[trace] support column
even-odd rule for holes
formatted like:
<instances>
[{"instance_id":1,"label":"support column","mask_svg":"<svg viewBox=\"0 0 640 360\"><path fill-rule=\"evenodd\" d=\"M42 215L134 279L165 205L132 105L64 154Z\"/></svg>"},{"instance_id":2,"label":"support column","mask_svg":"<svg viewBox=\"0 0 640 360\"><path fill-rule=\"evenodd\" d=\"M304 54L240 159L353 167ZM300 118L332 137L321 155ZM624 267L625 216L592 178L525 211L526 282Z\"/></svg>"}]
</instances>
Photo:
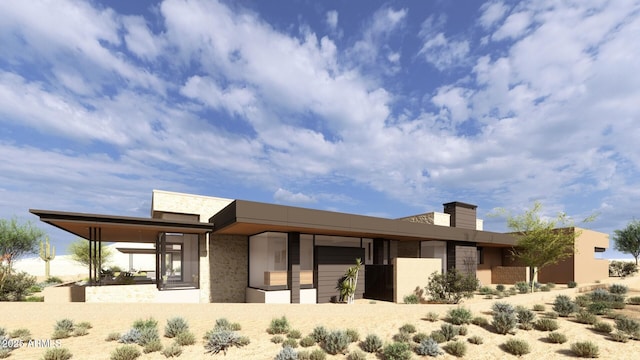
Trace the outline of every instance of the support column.
<instances>
[{"instance_id":1,"label":"support column","mask_svg":"<svg viewBox=\"0 0 640 360\"><path fill-rule=\"evenodd\" d=\"M300 303L300 233L296 232L290 232L287 237L288 241L287 247L288 261L288 268L287 285L290 292L290 303Z\"/></svg>"}]
</instances>

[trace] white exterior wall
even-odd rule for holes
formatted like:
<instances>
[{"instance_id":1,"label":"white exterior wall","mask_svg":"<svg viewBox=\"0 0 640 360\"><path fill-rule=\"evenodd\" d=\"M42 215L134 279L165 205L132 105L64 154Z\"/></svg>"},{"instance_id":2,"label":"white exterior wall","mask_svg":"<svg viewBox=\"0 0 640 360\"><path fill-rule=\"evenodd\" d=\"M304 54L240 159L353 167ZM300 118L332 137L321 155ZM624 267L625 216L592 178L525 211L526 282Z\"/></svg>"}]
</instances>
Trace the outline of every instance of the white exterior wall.
<instances>
[{"instance_id":1,"label":"white exterior wall","mask_svg":"<svg viewBox=\"0 0 640 360\"><path fill-rule=\"evenodd\" d=\"M450 214L443 213L437 212L431 212L433 213L428 213L432 216L434 225L445 226L449 227L450 225Z\"/></svg>"},{"instance_id":2,"label":"white exterior wall","mask_svg":"<svg viewBox=\"0 0 640 360\"><path fill-rule=\"evenodd\" d=\"M481 231L483 230L483 220L481 219L476 219L476 230Z\"/></svg>"}]
</instances>

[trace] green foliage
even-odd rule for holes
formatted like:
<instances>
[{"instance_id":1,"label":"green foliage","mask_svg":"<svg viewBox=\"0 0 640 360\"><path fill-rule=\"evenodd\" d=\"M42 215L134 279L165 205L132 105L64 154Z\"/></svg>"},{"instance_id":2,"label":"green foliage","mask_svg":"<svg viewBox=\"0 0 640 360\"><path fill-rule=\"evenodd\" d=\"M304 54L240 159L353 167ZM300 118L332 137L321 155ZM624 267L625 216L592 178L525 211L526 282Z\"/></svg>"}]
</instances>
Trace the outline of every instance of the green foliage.
<instances>
[{"instance_id":1,"label":"green foliage","mask_svg":"<svg viewBox=\"0 0 640 360\"><path fill-rule=\"evenodd\" d=\"M140 336L137 342L140 346L145 346L149 343L156 340L159 340L160 338L157 327L144 327L139 330L140 334Z\"/></svg>"},{"instance_id":2,"label":"green foliage","mask_svg":"<svg viewBox=\"0 0 640 360\"><path fill-rule=\"evenodd\" d=\"M633 296L635 297L631 297L626 301L630 304L633 305L640 305L640 296Z\"/></svg>"},{"instance_id":3,"label":"green foliage","mask_svg":"<svg viewBox=\"0 0 640 360\"><path fill-rule=\"evenodd\" d=\"M296 360L298 359L298 355L296 351L293 348L289 347L284 347L276 356L274 359L277 360Z\"/></svg>"},{"instance_id":4,"label":"green foliage","mask_svg":"<svg viewBox=\"0 0 640 360\"><path fill-rule=\"evenodd\" d=\"M301 332L299 330L295 329L292 330L291 329L287 335L288 338L295 339L300 339L302 336Z\"/></svg>"},{"instance_id":5,"label":"green foliage","mask_svg":"<svg viewBox=\"0 0 640 360\"><path fill-rule=\"evenodd\" d=\"M503 302L496 302L492 305L492 309L491 307L493 313L508 313L513 314L515 313L515 309L511 304Z\"/></svg>"},{"instance_id":6,"label":"green foliage","mask_svg":"<svg viewBox=\"0 0 640 360\"><path fill-rule=\"evenodd\" d=\"M597 316L587 311L581 310L576 315L576 321L580 323L586 324L590 324L591 325L596 323L598 319Z\"/></svg>"},{"instance_id":7,"label":"green foliage","mask_svg":"<svg viewBox=\"0 0 640 360\"><path fill-rule=\"evenodd\" d=\"M571 344L571 350L576 356L586 358L595 358L599 357L599 349L597 345L589 341L584 342L578 342Z\"/></svg>"},{"instance_id":8,"label":"green foliage","mask_svg":"<svg viewBox=\"0 0 640 360\"><path fill-rule=\"evenodd\" d=\"M159 338L148 342L144 345L143 350L144 353L158 352L162 350L162 344Z\"/></svg>"},{"instance_id":9,"label":"green foliage","mask_svg":"<svg viewBox=\"0 0 640 360\"><path fill-rule=\"evenodd\" d=\"M141 331L138 329L133 328L122 334L118 342L128 344L138 343L140 339L141 335Z\"/></svg>"},{"instance_id":10,"label":"green foliage","mask_svg":"<svg viewBox=\"0 0 640 360\"><path fill-rule=\"evenodd\" d=\"M501 284L497 284L499 285L496 285L496 290L500 292L506 291L505 290L505 285Z\"/></svg>"},{"instance_id":11,"label":"green foliage","mask_svg":"<svg viewBox=\"0 0 640 360\"><path fill-rule=\"evenodd\" d=\"M579 295L575 297L574 301L578 306L582 308L586 308L591 302L591 299L589 295Z\"/></svg>"},{"instance_id":12,"label":"green foliage","mask_svg":"<svg viewBox=\"0 0 640 360\"><path fill-rule=\"evenodd\" d=\"M340 290L340 300L345 301L351 305L354 301L354 297L355 295L359 272L362 268L362 263L360 258L357 258L354 266L348 268L345 274L340 281L338 287L339 292Z\"/></svg>"},{"instance_id":13,"label":"green foliage","mask_svg":"<svg viewBox=\"0 0 640 360\"><path fill-rule=\"evenodd\" d=\"M547 287L551 289L555 288L556 284L552 282L548 282L546 285Z\"/></svg>"},{"instance_id":14,"label":"green foliage","mask_svg":"<svg viewBox=\"0 0 640 360\"><path fill-rule=\"evenodd\" d=\"M617 251L619 251L623 253L630 254L635 258L636 266L638 265L638 259L640 256L640 220L632 220L624 229L620 230L614 230L614 234L613 239L615 244L614 247Z\"/></svg>"},{"instance_id":15,"label":"green foliage","mask_svg":"<svg viewBox=\"0 0 640 360\"><path fill-rule=\"evenodd\" d=\"M298 343L296 339L290 338L288 338L283 341L282 346L285 347L297 348L298 347Z\"/></svg>"},{"instance_id":16,"label":"green foliage","mask_svg":"<svg viewBox=\"0 0 640 360\"><path fill-rule=\"evenodd\" d=\"M286 317L282 316L281 318L276 318L272 319L269 327L266 331L270 334L284 334L288 333L290 329L290 325Z\"/></svg>"},{"instance_id":17,"label":"green foliage","mask_svg":"<svg viewBox=\"0 0 640 360\"><path fill-rule=\"evenodd\" d=\"M611 306L609 302L602 301L599 301L588 304L587 308L588 312L593 314L600 315L604 315L610 312L610 306Z\"/></svg>"},{"instance_id":18,"label":"green foliage","mask_svg":"<svg viewBox=\"0 0 640 360\"><path fill-rule=\"evenodd\" d=\"M397 342L408 342L411 340L411 336L409 333L405 332L399 332L392 337L393 340Z\"/></svg>"},{"instance_id":19,"label":"green foliage","mask_svg":"<svg viewBox=\"0 0 640 360\"><path fill-rule=\"evenodd\" d=\"M495 328L496 333L504 335L513 331L517 324L516 316L512 313L506 312L498 312L493 314L493 320L491 324Z\"/></svg>"},{"instance_id":20,"label":"green foliage","mask_svg":"<svg viewBox=\"0 0 640 360\"><path fill-rule=\"evenodd\" d=\"M313 330L310 336L313 337L316 342L319 343L323 342L328 334L328 330L323 326L316 326Z\"/></svg>"},{"instance_id":21,"label":"green foliage","mask_svg":"<svg viewBox=\"0 0 640 360\"><path fill-rule=\"evenodd\" d=\"M132 345L124 345L117 348L111 354L110 360L133 360L141 356L141 353L136 346Z\"/></svg>"},{"instance_id":22,"label":"green foliage","mask_svg":"<svg viewBox=\"0 0 640 360\"><path fill-rule=\"evenodd\" d=\"M618 342L625 343L629 341L629 336L626 334L621 332L617 332L615 333L611 333L610 336L611 340Z\"/></svg>"},{"instance_id":23,"label":"green foliage","mask_svg":"<svg viewBox=\"0 0 640 360\"><path fill-rule=\"evenodd\" d=\"M574 281L570 281L567 283L567 287L569 288L573 288L577 287L578 283Z\"/></svg>"},{"instance_id":24,"label":"green foliage","mask_svg":"<svg viewBox=\"0 0 640 360\"><path fill-rule=\"evenodd\" d=\"M110 332L105 339L105 341L116 341L120 339L121 335L120 333L114 332Z\"/></svg>"},{"instance_id":25,"label":"green foliage","mask_svg":"<svg viewBox=\"0 0 640 360\"><path fill-rule=\"evenodd\" d=\"M458 334L461 336L466 336L468 332L468 330L467 326L463 325L459 326L458 327Z\"/></svg>"},{"instance_id":26,"label":"green foliage","mask_svg":"<svg viewBox=\"0 0 640 360\"><path fill-rule=\"evenodd\" d=\"M434 312L430 312L426 314L424 319L430 322L433 322L438 321L439 317L439 314Z\"/></svg>"},{"instance_id":27,"label":"green foliage","mask_svg":"<svg viewBox=\"0 0 640 360\"><path fill-rule=\"evenodd\" d=\"M72 334L75 337L83 336L88 335L88 329L85 327L80 327L76 326Z\"/></svg>"},{"instance_id":28,"label":"green foliage","mask_svg":"<svg viewBox=\"0 0 640 360\"><path fill-rule=\"evenodd\" d=\"M429 336L429 335L423 332L418 332L420 333L416 333L412 338L412 339L414 342L419 344L420 343L424 340L430 337Z\"/></svg>"},{"instance_id":29,"label":"green foliage","mask_svg":"<svg viewBox=\"0 0 640 360\"><path fill-rule=\"evenodd\" d=\"M472 324L482 327L485 327L489 325L489 321L484 317L480 316L475 316L471 321Z\"/></svg>"},{"instance_id":30,"label":"green foliage","mask_svg":"<svg viewBox=\"0 0 640 360\"><path fill-rule=\"evenodd\" d=\"M133 322L132 328L140 330L144 329L153 328L157 328L158 322L154 318L150 317L146 319L139 319Z\"/></svg>"},{"instance_id":31,"label":"green foliage","mask_svg":"<svg viewBox=\"0 0 640 360\"><path fill-rule=\"evenodd\" d=\"M280 335L274 335L270 340L272 343L279 344L283 343L284 339L284 337Z\"/></svg>"},{"instance_id":32,"label":"green foliage","mask_svg":"<svg viewBox=\"0 0 640 360\"><path fill-rule=\"evenodd\" d=\"M418 355L435 357L443 353L438 343L434 340L430 338L425 338L427 339L422 340L419 344L415 349L415 351Z\"/></svg>"},{"instance_id":33,"label":"green foliage","mask_svg":"<svg viewBox=\"0 0 640 360\"><path fill-rule=\"evenodd\" d=\"M579 310L579 308L576 303L571 300L571 298L565 295L557 295L554 301L553 310L556 312L562 317L566 317Z\"/></svg>"},{"instance_id":34,"label":"green foliage","mask_svg":"<svg viewBox=\"0 0 640 360\"><path fill-rule=\"evenodd\" d=\"M363 350L370 353L374 353L381 349L383 344L382 341L377 335L373 334L369 334L360 345Z\"/></svg>"},{"instance_id":35,"label":"green foliage","mask_svg":"<svg viewBox=\"0 0 640 360\"><path fill-rule=\"evenodd\" d=\"M382 353L385 360L410 360L412 356L410 349L410 345L408 343L400 342L394 342L385 346Z\"/></svg>"},{"instance_id":36,"label":"green foliage","mask_svg":"<svg viewBox=\"0 0 640 360\"><path fill-rule=\"evenodd\" d=\"M526 282L516 282L514 285L517 290L520 294L525 294L529 292L530 288L529 284Z\"/></svg>"},{"instance_id":37,"label":"green foliage","mask_svg":"<svg viewBox=\"0 0 640 360\"><path fill-rule=\"evenodd\" d=\"M625 277L630 276L638 272L638 266L632 262L626 261L611 261L609 264L609 276Z\"/></svg>"},{"instance_id":38,"label":"green foliage","mask_svg":"<svg viewBox=\"0 0 640 360\"><path fill-rule=\"evenodd\" d=\"M91 323L86 321L82 321L84 322L80 322L75 325L76 328L80 328L91 329L93 327Z\"/></svg>"},{"instance_id":39,"label":"green foliage","mask_svg":"<svg viewBox=\"0 0 640 360\"><path fill-rule=\"evenodd\" d=\"M79 238L70 244L68 248L68 252L73 260L78 263L89 268L90 264L94 269L90 269L99 273L100 269L98 269L99 263L98 265L97 259L92 259L89 250L89 241ZM112 257L112 253L110 248L103 242L99 250L102 258L102 263L103 265L109 262Z\"/></svg>"},{"instance_id":40,"label":"green foliage","mask_svg":"<svg viewBox=\"0 0 640 360\"><path fill-rule=\"evenodd\" d=\"M613 294L618 294L623 295L627 293L628 291L628 287L624 285L620 284L613 284L609 286L609 292Z\"/></svg>"},{"instance_id":41,"label":"green foliage","mask_svg":"<svg viewBox=\"0 0 640 360\"><path fill-rule=\"evenodd\" d=\"M358 349L356 349L348 353L347 360L366 360L367 354Z\"/></svg>"},{"instance_id":42,"label":"green foliage","mask_svg":"<svg viewBox=\"0 0 640 360\"><path fill-rule=\"evenodd\" d=\"M180 317L174 317L167 320L167 323L165 327L164 336L168 338L174 338L179 334L188 331L189 327L187 322L184 318Z\"/></svg>"},{"instance_id":43,"label":"green foliage","mask_svg":"<svg viewBox=\"0 0 640 360\"><path fill-rule=\"evenodd\" d=\"M25 328L19 328L14 330L9 333L9 337L15 339L19 339L25 342L28 342L31 338L31 331Z\"/></svg>"},{"instance_id":44,"label":"green foliage","mask_svg":"<svg viewBox=\"0 0 640 360\"><path fill-rule=\"evenodd\" d=\"M419 297L415 294L412 294L404 296L403 301L406 304L419 304L420 302L420 301Z\"/></svg>"},{"instance_id":45,"label":"green foliage","mask_svg":"<svg viewBox=\"0 0 640 360\"><path fill-rule=\"evenodd\" d=\"M300 346L305 347L309 347L315 345L316 343L315 339L311 336L306 336L300 340Z\"/></svg>"},{"instance_id":46,"label":"green foliage","mask_svg":"<svg viewBox=\"0 0 640 360\"><path fill-rule=\"evenodd\" d=\"M51 339L56 340L60 339L69 338L71 335L71 331L70 331L58 329L56 330L54 330L53 335L52 333Z\"/></svg>"},{"instance_id":47,"label":"green foliage","mask_svg":"<svg viewBox=\"0 0 640 360\"><path fill-rule=\"evenodd\" d=\"M0 301L24 301L27 295L31 294L30 290L36 283L36 278L25 272L20 272L16 273L12 272L10 268L0 265Z\"/></svg>"},{"instance_id":48,"label":"green foliage","mask_svg":"<svg viewBox=\"0 0 640 360\"><path fill-rule=\"evenodd\" d=\"M473 343L471 344L479 345L483 344L483 338L479 336L475 335L468 338L468 342Z\"/></svg>"},{"instance_id":49,"label":"green foliage","mask_svg":"<svg viewBox=\"0 0 640 360\"><path fill-rule=\"evenodd\" d=\"M481 286L478 290L479 294L484 295L490 295L494 294L494 289L488 286Z\"/></svg>"},{"instance_id":50,"label":"green foliage","mask_svg":"<svg viewBox=\"0 0 640 360\"><path fill-rule=\"evenodd\" d=\"M74 324L72 320L68 319L63 319L57 321L54 327L54 330L61 330L69 332L73 331L74 327Z\"/></svg>"},{"instance_id":51,"label":"green foliage","mask_svg":"<svg viewBox=\"0 0 640 360\"><path fill-rule=\"evenodd\" d=\"M561 344L567 342L567 338L566 335L563 334L558 332L553 331L548 334L547 338L549 342L554 343Z\"/></svg>"},{"instance_id":52,"label":"green foliage","mask_svg":"<svg viewBox=\"0 0 640 360\"><path fill-rule=\"evenodd\" d=\"M551 312L545 312L545 316L550 319L557 319L559 314L554 311L549 311Z\"/></svg>"},{"instance_id":53,"label":"green foliage","mask_svg":"<svg viewBox=\"0 0 640 360\"><path fill-rule=\"evenodd\" d=\"M640 322L637 321L630 318L623 317L615 320L615 326L618 331L628 335L629 337L636 338L640 338Z\"/></svg>"},{"instance_id":54,"label":"green foliage","mask_svg":"<svg viewBox=\"0 0 640 360\"><path fill-rule=\"evenodd\" d=\"M165 356L166 358L175 357L179 357L182 353L183 349L182 348L179 344L174 343L162 350L161 354Z\"/></svg>"},{"instance_id":55,"label":"green foliage","mask_svg":"<svg viewBox=\"0 0 640 360\"><path fill-rule=\"evenodd\" d=\"M542 285L544 286L541 286L539 290L543 292L548 292L552 289L546 285Z\"/></svg>"},{"instance_id":56,"label":"green foliage","mask_svg":"<svg viewBox=\"0 0 640 360\"><path fill-rule=\"evenodd\" d=\"M444 346L444 350L448 353L454 356L458 357L462 357L466 354L467 348L466 343L461 341L453 341Z\"/></svg>"},{"instance_id":57,"label":"green foliage","mask_svg":"<svg viewBox=\"0 0 640 360\"><path fill-rule=\"evenodd\" d=\"M25 299L26 302L44 302L44 296L27 296Z\"/></svg>"},{"instance_id":58,"label":"green foliage","mask_svg":"<svg viewBox=\"0 0 640 360\"><path fill-rule=\"evenodd\" d=\"M479 281L475 276L464 274L454 269L449 269L446 273L442 274L438 272L434 272L429 278L428 284L425 289L433 301L452 304L457 304L464 298L471 298L479 285Z\"/></svg>"},{"instance_id":59,"label":"green foliage","mask_svg":"<svg viewBox=\"0 0 640 360\"><path fill-rule=\"evenodd\" d=\"M526 341L519 339L512 338L506 341L503 345L503 349L509 353L513 355L520 356L526 354L530 352L530 346Z\"/></svg>"},{"instance_id":60,"label":"green foliage","mask_svg":"<svg viewBox=\"0 0 640 360\"><path fill-rule=\"evenodd\" d=\"M349 343L350 341L351 343L359 341L359 338L360 336L357 330L355 329L350 328L346 330L346 334L349 339Z\"/></svg>"},{"instance_id":61,"label":"green foliage","mask_svg":"<svg viewBox=\"0 0 640 360\"><path fill-rule=\"evenodd\" d=\"M0 219L0 256L7 255L9 272L11 272L13 260L17 259L23 255L37 252L38 244L39 240L46 234L30 221L21 224L15 217L9 220L5 219ZM0 279L0 289L2 289L2 279Z\"/></svg>"},{"instance_id":62,"label":"green foliage","mask_svg":"<svg viewBox=\"0 0 640 360\"><path fill-rule=\"evenodd\" d=\"M224 318L220 318L215 321L214 331L220 331L224 330L231 331L237 331L241 330L241 325L238 323L233 323L228 320L228 319Z\"/></svg>"},{"instance_id":63,"label":"green foliage","mask_svg":"<svg viewBox=\"0 0 640 360\"><path fill-rule=\"evenodd\" d=\"M204 348L206 353L216 354L222 351L226 356L226 351L231 347L240 347L244 346L248 344L247 339L242 337L231 331L225 330L217 331L210 332L205 340Z\"/></svg>"},{"instance_id":64,"label":"green foliage","mask_svg":"<svg viewBox=\"0 0 640 360\"><path fill-rule=\"evenodd\" d=\"M542 318L537 320L534 324L535 329L542 331L554 331L558 329L559 327L557 321L553 319L546 318Z\"/></svg>"},{"instance_id":65,"label":"green foliage","mask_svg":"<svg viewBox=\"0 0 640 360\"><path fill-rule=\"evenodd\" d=\"M442 324L440 330L439 330L444 336L446 340L447 341L454 340L457 335L459 335L459 328L450 324Z\"/></svg>"},{"instance_id":66,"label":"green foliage","mask_svg":"<svg viewBox=\"0 0 640 360\"><path fill-rule=\"evenodd\" d=\"M46 350L44 354L42 359L45 360L68 360L72 358L72 353L66 348L52 348L47 350Z\"/></svg>"},{"instance_id":67,"label":"green foliage","mask_svg":"<svg viewBox=\"0 0 640 360\"><path fill-rule=\"evenodd\" d=\"M545 305L543 304L534 304L533 307L533 311L540 312L544 311L545 309Z\"/></svg>"},{"instance_id":68,"label":"green foliage","mask_svg":"<svg viewBox=\"0 0 640 360\"><path fill-rule=\"evenodd\" d=\"M407 324L409 323L402 325L399 329L400 332L409 333L414 333L417 331L416 328L413 324Z\"/></svg>"},{"instance_id":69,"label":"green foliage","mask_svg":"<svg viewBox=\"0 0 640 360\"><path fill-rule=\"evenodd\" d=\"M310 354L309 360L325 360L326 358L326 353L320 349L314 349Z\"/></svg>"},{"instance_id":70,"label":"green foliage","mask_svg":"<svg viewBox=\"0 0 640 360\"><path fill-rule=\"evenodd\" d=\"M194 334L189 331L185 331L178 333L174 338L175 343L182 346L192 345L195 344L196 339Z\"/></svg>"},{"instance_id":71,"label":"green foliage","mask_svg":"<svg viewBox=\"0 0 640 360\"><path fill-rule=\"evenodd\" d=\"M323 348L330 354L334 355L340 353L344 353L349 345L349 338L346 333L347 332L341 331L331 331L326 337L323 343Z\"/></svg>"},{"instance_id":72,"label":"green foliage","mask_svg":"<svg viewBox=\"0 0 640 360\"><path fill-rule=\"evenodd\" d=\"M535 319L535 313L532 311L528 309L524 308L517 308L516 311L517 319L520 324L520 327L525 330L529 330L532 328L532 324Z\"/></svg>"},{"instance_id":73,"label":"green foliage","mask_svg":"<svg viewBox=\"0 0 640 360\"><path fill-rule=\"evenodd\" d=\"M445 335L439 330L436 330L431 332L430 337L431 338L438 343L443 343L447 341L447 339Z\"/></svg>"},{"instance_id":74,"label":"green foliage","mask_svg":"<svg viewBox=\"0 0 640 360\"><path fill-rule=\"evenodd\" d=\"M472 312L468 309L463 307L457 307L449 310L448 313L448 321L455 325L459 325L468 324L472 321L473 316Z\"/></svg>"},{"instance_id":75,"label":"green foliage","mask_svg":"<svg viewBox=\"0 0 640 360\"><path fill-rule=\"evenodd\" d=\"M613 329L612 325L606 322L601 322L595 321L597 322L593 323L593 327L595 331L603 333L611 333Z\"/></svg>"}]
</instances>

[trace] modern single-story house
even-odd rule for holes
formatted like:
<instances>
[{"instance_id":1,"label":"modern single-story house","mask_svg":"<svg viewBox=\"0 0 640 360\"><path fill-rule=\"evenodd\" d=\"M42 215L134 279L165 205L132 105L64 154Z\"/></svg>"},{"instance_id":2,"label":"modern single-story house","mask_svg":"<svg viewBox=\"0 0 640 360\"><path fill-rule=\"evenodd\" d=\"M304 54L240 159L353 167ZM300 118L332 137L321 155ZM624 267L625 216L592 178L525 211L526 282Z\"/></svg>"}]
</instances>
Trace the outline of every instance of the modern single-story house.
<instances>
[{"instance_id":1,"label":"modern single-story house","mask_svg":"<svg viewBox=\"0 0 640 360\"><path fill-rule=\"evenodd\" d=\"M142 218L42 210L29 210L43 221L90 241L94 261L101 267L100 244L104 242L129 242L149 245L137 249L129 247L126 251L133 254L154 254L156 259L155 270L147 272L148 282L125 286L106 286L100 274L90 270L90 286L85 287L83 295L70 300L89 301L226 302L306 303L330 302L338 296L337 283L358 257L363 263L356 289L356 297L401 302L403 297L425 286L430 273L454 268L477 276L483 284L504 283L526 280L526 269L510 262L509 251L517 241L512 235L483 230L483 221L476 218L476 205L459 202L444 203L444 211L416 215L398 219L389 219L280 205L153 190L151 218ZM606 260L594 259L594 253L608 246L607 235L586 230L578 241L580 251L566 262L574 265L558 264L564 276L554 277L554 272L540 273L540 279L559 283L578 278L588 271L593 280L608 276ZM600 263L605 264L600 275Z\"/></svg>"}]
</instances>

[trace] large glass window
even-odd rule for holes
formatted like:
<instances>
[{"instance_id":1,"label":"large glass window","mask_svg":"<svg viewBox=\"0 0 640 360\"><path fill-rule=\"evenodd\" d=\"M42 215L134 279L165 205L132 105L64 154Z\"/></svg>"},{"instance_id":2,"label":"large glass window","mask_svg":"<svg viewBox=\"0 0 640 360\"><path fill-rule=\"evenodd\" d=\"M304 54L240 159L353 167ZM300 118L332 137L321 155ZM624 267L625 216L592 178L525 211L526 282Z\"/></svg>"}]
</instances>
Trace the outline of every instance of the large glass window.
<instances>
[{"instance_id":1,"label":"large glass window","mask_svg":"<svg viewBox=\"0 0 640 360\"><path fill-rule=\"evenodd\" d=\"M159 288L199 288L198 234L172 234L165 234L160 237L158 254L159 258L159 269L161 283Z\"/></svg>"},{"instance_id":2,"label":"large glass window","mask_svg":"<svg viewBox=\"0 0 640 360\"><path fill-rule=\"evenodd\" d=\"M249 237L249 287L265 289L287 288L287 267L288 263L287 254L287 233L266 232Z\"/></svg>"}]
</instances>

